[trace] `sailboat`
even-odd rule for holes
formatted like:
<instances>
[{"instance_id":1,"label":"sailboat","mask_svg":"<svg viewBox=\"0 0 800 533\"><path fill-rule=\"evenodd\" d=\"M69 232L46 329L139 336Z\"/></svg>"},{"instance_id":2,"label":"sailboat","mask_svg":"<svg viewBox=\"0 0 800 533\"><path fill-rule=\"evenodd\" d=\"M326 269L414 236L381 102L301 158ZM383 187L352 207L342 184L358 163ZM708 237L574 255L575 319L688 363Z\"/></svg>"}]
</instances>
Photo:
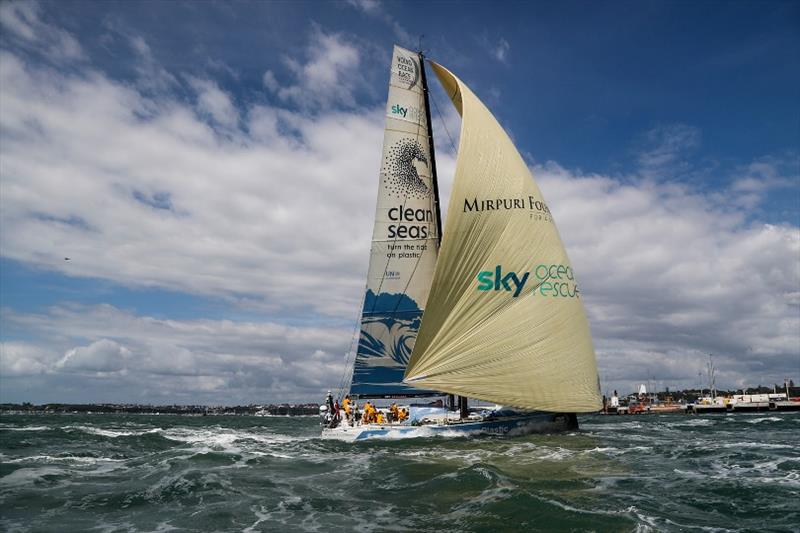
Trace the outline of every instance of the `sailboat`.
<instances>
[{"instance_id":1,"label":"sailboat","mask_svg":"<svg viewBox=\"0 0 800 533\"><path fill-rule=\"evenodd\" d=\"M432 435L517 434L578 428L576 414L601 410L600 385L589 327L576 278L549 209L527 165L502 127L469 87L445 67L427 60L462 119L455 174L444 229L442 224L424 54L395 46L393 50L375 221L358 345L348 391L343 386L339 400L348 392L349 413L331 410L332 400L322 407L323 437L350 441ZM364 402L407 402L405 420L358 420L357 408Z\"/></svg>"}]
</instances>

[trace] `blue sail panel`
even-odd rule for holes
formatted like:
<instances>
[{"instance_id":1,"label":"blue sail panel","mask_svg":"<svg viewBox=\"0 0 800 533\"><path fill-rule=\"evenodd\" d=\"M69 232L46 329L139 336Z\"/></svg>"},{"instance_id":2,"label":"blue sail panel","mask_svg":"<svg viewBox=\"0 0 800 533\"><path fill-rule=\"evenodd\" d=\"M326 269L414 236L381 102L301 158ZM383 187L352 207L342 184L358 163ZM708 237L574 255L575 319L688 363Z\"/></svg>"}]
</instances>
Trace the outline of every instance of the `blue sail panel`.
<instances>
[{"instance_id":1,"label":"blue sail panel","mask_svg":"<svg viewBox=\"0 0 800 533\"><path fill-rule=\"evenodd\" d=\"M433 395L438 393L407 386L402 381L404 372L412 351L423 312L412 298L403 294L381 293L377 295L368 288L362 314L361 329L350 392L360 397L393 397Z\"/></svg>"}]
</instances>

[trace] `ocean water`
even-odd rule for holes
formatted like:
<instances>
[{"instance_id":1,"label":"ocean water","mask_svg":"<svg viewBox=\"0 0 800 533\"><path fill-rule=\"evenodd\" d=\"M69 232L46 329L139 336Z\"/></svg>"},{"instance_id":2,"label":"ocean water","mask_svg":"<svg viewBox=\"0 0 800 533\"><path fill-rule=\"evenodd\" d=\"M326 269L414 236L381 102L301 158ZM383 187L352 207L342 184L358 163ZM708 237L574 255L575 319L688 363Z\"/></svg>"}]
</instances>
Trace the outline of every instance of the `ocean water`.
<instances>
[{"instance_id":1,"label":"ocean water","mask_svg":"<svg viewBox=\"0 0 800 533\"><path fill-rule=\"evenodd\" d=\"M488 531L800 531L800 413L693 416L679 414L626 417L580 416L581 431L555 435L535 435L518 438L435 438L350 444L320 440L316 418L206 417L117 415L3 415L0 420L0 531Z\"/></svg>"}]
</instances>

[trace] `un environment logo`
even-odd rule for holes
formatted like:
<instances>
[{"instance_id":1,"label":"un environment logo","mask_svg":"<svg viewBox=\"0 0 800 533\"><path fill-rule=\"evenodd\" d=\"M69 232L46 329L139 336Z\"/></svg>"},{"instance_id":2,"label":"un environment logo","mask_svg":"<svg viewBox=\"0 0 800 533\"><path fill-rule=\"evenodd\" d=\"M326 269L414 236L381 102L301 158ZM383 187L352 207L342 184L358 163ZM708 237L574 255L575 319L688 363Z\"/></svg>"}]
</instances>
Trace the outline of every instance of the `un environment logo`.
<instances>
[{"instance_id":1,"label":"un environment logo","mask_svg":"<svg viewBox=\"0 0 800 533\"><path fill-rule=\"evenodd\" d=\"M411 198L424 199L430 196L430 189L419 175L415 163L428 166L428 161L422 146L415 138L403 138L390 147L385 157L383 167L384 183L389 192L396 197L402 199Z\"/></svg>"}]
</instances>

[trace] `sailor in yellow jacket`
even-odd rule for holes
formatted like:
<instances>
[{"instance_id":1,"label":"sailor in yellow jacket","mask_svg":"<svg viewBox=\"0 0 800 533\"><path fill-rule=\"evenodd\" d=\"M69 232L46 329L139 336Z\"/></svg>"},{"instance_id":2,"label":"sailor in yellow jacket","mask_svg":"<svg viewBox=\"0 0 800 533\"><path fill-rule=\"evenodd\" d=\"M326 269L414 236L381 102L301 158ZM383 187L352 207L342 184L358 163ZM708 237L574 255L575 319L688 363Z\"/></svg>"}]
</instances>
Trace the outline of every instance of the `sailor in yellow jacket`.
<instances>
[{"instance_id":1,"label":"sailor in yellow jacket","mask_svg":"<svg viewBox=\"0 0 800 533\"><path fill-rule=\"evenodd\" d=\"M369 401L366 401L363 407L362 421L361 419L362 424L366 424L370 423L371 411L371 407L372 407Z\"/></svg>"},{"instance_id":2,"label":"sailor in yellow jacket","mask_svg":"<svg viewBox=\"0 0 800 533\"><path fill-rule=\"evenodd\" d=\"M346 395L344 401L343 399L342 405L346 415L349 416L350 414L350 405L351 401L349 395Z\"/></svg>"}]
</instances>

